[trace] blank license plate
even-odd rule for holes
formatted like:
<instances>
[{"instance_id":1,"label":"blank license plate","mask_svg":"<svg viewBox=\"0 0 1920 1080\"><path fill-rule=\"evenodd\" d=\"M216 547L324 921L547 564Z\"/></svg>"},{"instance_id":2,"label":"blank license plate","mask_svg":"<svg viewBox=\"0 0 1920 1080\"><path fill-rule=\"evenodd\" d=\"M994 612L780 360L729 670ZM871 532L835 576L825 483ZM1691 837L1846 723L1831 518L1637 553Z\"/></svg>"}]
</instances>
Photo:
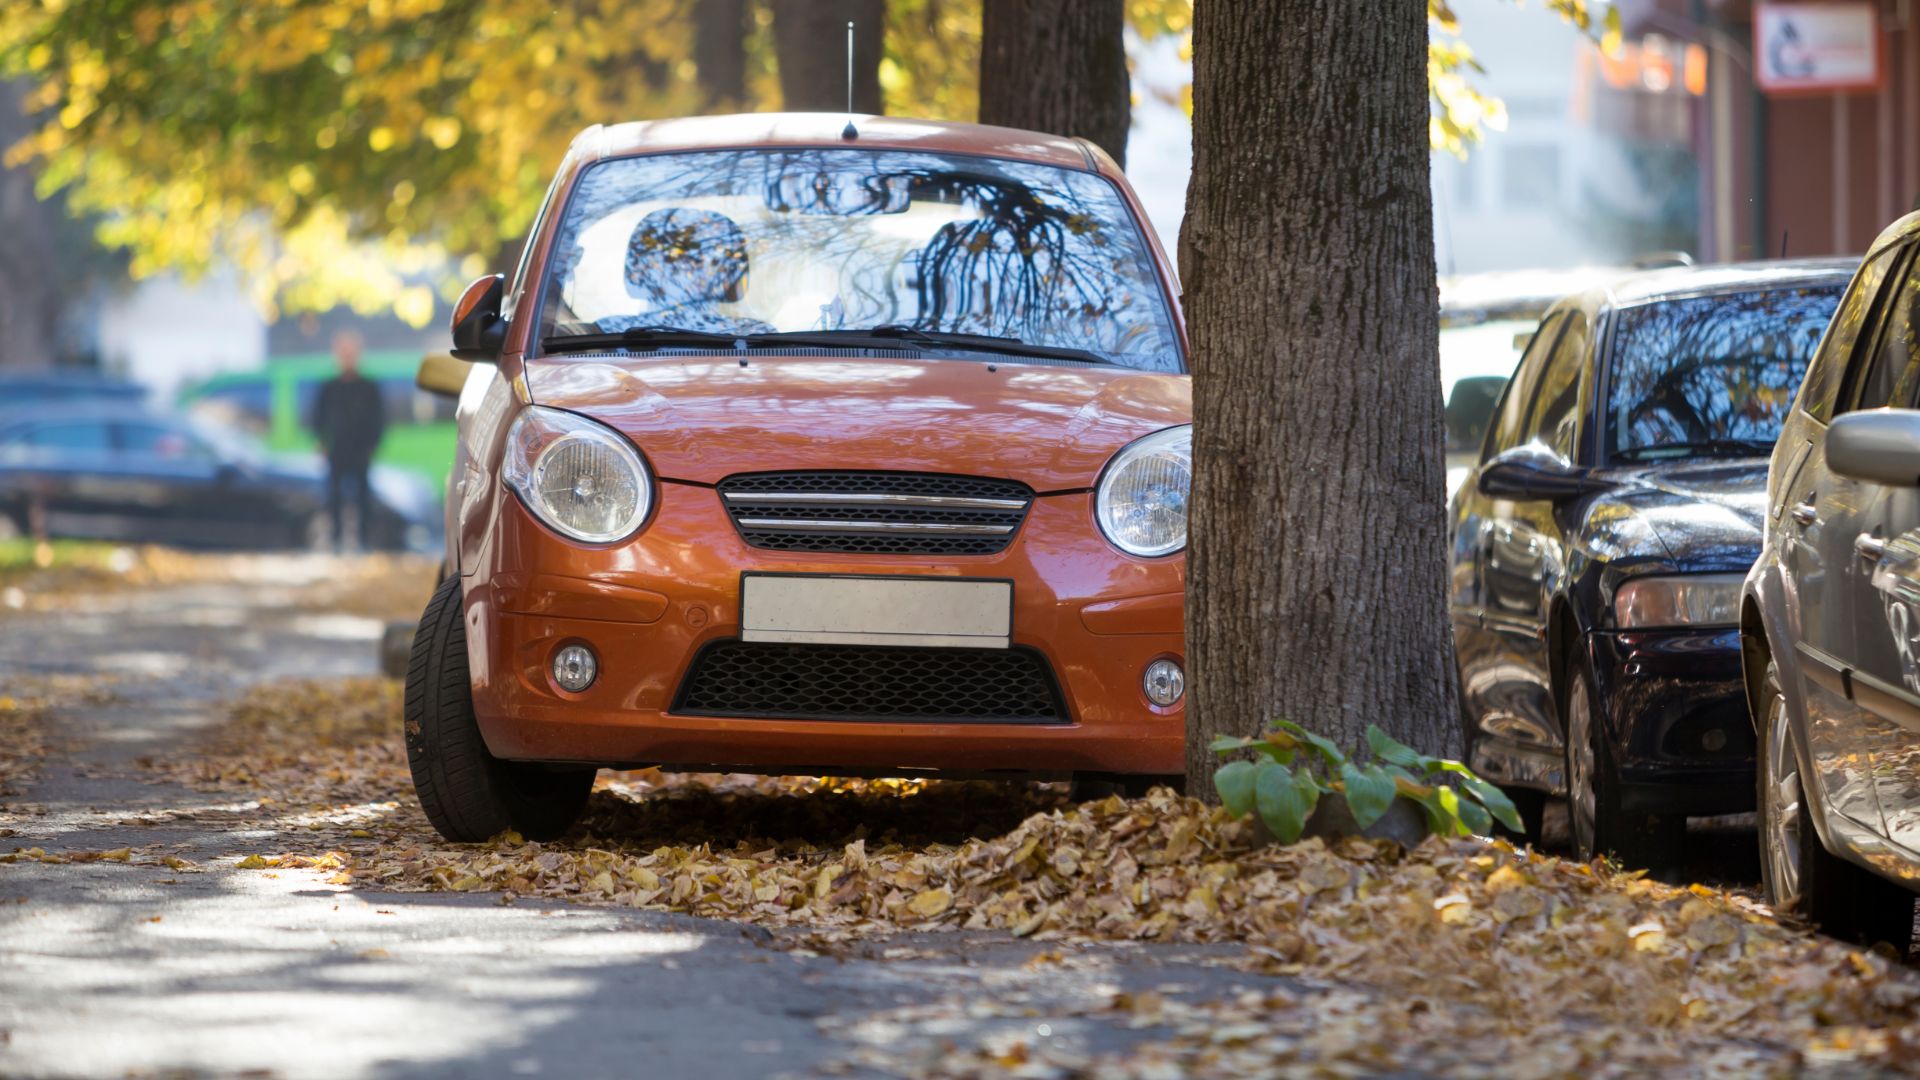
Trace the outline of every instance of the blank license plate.
<instances>
[{"instance_id":1,"label":"blank license plate","mask_svg":"<svg viewBox=\"0 0 1920 1080\"><path fill-rule=\"evenodd\" d=\"M911 577L861 577L746 574L742 580L742 637L745 641L936 647L1008 648L1011 643L1012 583L1004 581Z\"/></svg>"}]
</instances>

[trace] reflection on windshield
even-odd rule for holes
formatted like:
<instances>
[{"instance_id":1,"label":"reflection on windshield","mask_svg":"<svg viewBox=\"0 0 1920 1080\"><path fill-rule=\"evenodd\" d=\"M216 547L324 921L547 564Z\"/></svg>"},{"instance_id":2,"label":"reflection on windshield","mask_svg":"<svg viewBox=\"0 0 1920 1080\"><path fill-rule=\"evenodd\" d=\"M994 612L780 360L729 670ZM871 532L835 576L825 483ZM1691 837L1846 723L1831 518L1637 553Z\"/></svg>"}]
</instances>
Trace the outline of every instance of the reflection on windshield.
<instances>
[{"instance_id":1,"label":"reflection on windshield","mask_svg":"<svg viewBox=\"0 0 1920 1080\"><path fill-rule=\"evenodd\" d=\"M1660 456L1664 447L1672 456L1738 446L1763 447L1776 439L1807 365L1839 300L1841 284L1829 286L1769 290L1653 302L1619 309L1615 319L1607 419L1608 452L1615 455Z\"/></svg>"},{"instance_id":2,"label":"reflection on windshield","mask_svg":"<svg viewBox=\"0 0 1920 1080\"><path fill-rule=\"evenodd\" d=\"M1093 174L1020 162L911 152L832 149L704 152L617 159L593 166L581 180L559 229L540 335L616 333L642 327L671 327L729 334L859 329L899 325L922 331L1016 338L1035 345L1090 350L1126 366L1157 371L1183 370L1171 313L1139 228L1114 185Z\"/></svg>"}]
</instances>

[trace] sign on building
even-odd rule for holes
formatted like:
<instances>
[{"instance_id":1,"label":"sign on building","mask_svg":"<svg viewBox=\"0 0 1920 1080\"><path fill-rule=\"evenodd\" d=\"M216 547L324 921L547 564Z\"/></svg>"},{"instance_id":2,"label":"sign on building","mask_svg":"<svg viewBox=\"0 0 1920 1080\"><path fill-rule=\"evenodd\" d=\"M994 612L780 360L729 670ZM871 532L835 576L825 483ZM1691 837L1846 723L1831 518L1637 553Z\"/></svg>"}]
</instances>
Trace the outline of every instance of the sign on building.
<instances>
[{"instance_id":1,"label":"sign on building","mask_svg":"<svg viewBox=\"0 0 1920 1080\"><path fill-rule=\"evenodd\" d=\"M1882 52L1877 3L1866 0L1855 2L1772 2L1760 0L1754 11L1754 70L1759 87L1768 94L1823 94L1875 91L1882 81Z\"/></svg>"}]
</instances>

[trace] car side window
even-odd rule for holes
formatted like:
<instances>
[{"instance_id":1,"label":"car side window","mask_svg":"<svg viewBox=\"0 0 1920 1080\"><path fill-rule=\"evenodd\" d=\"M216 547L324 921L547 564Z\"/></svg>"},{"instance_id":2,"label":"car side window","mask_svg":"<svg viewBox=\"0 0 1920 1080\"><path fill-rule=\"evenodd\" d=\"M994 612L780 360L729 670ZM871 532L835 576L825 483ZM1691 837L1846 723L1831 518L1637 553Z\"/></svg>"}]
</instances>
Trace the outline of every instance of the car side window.
<instances>
[{"instance_id":1,"label":"car side window","mask_svg":"<svg viewBox=\"0 0 1920 1080\"><path fill-rule=\"evenodd\" d=\"M1873 257L1861 269L1840 302L1826 336L1811 365L1800 392L1799 407L1815 419L1824 423L1847 408L1840 402L1851 399L1851 387L1859 382L1859 376L1850 374L1864 367L1867 357L1867 345L1872 340L1884 284L1897 265L1903 263L1907 248L1895 245Z\"/></svg>"},{"instance_id":2,"label":"car side window","mask_svg":"<svg viewBox=\"0 0 1920 1080\"><path fill-rule=\"evenodd\" d=\"M1909 260L1903 273L1883 290L1882 313L1854 403L1854 409L1873 409L1895 404L1906 406L1914 400L1920 388L1920 266Z\"/></svg>"},{"instance_id":3,"label":"car side window","mask_svg":"<svg viewBox=\"0 0 1920 1080\"><path fill-rule=\"evenodd\" d=\"M1546 364L1530 419L1524 433L1523 442L1539 441L1567 460L1573 459L1581 411L1579 407L1587 362L1589 335L1585 313L1573 312L1567 316L1560 338Z\"/></svg>"},{"instance_id":4,"label":"car side window","mask_svg":"<svg viewBox=\"0 0 1920 1080\"><path fill-rule=\"evenodd\" d=\"M24 441L32 447L67 451L104 452L111 448L108 429L104 424L92 423L60 423L44 425L31 429Z\"/></svg>"},{"instance_id":5,"label":"car side window","mask_svg":"<svg viewBox=\"0 0 1920 1080\"><path fill-rule=\"evenodd\" d=\"M1525 423L1544 364L1544 358L1553 348L1567 317L1563 314L1555 314L1545 320L1529 344L1503 394L1482 453L1482 462L1524 442Z\"/></svg>"}]
</instances>

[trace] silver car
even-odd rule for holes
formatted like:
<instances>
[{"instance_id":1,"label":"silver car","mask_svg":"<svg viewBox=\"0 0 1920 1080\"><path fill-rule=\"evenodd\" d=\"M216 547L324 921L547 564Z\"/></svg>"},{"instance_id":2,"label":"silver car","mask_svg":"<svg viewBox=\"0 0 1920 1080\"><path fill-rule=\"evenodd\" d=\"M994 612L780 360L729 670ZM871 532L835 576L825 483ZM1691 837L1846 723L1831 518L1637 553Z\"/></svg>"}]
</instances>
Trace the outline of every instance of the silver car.
<instances>
[{"instance_id":1,"label":"silver car","mask_svg":"<svg viewBox=\"0 0 1920 1080\"><path fill-rule=\"evenodd\" d=\"M1920 587L1920 217L1919 212L1902 219L1879 236L1851 283L1813 359L1770 461L1763 553L1744 583L1742 605L1743 670L1758 741L1758 814L1764 881L1769 901L1847 939L1891 943L1904 954L1913 932L1914 892L1920 889Z\"/></svg>"}]
</instances>

